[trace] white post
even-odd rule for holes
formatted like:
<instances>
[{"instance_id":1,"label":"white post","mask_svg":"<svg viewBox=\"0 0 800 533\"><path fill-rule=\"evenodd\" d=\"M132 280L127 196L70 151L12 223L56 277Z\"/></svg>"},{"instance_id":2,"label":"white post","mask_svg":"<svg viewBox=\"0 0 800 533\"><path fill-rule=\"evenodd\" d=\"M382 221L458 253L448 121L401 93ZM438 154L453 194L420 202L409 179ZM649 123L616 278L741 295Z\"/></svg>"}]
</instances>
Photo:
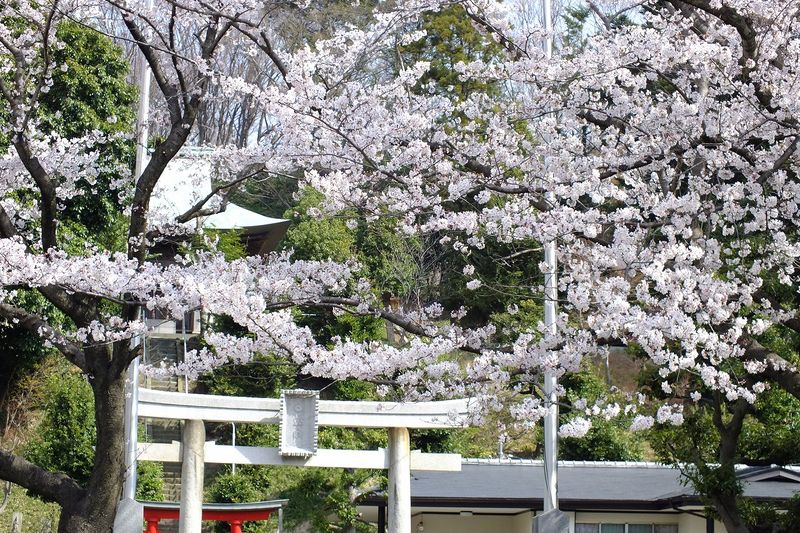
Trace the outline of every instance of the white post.
<instances>
[{"instance_id":1,"label":"white post","mask_svg":"<svg viewBox=\"0 0 800 533\"><path fill-rule=\"evenodd\" d=\"M552 371L546 371L544 377L543 390L548 410L544 420L544 470L546 489L544 504L544 512L558 509L557 482L557 456L558 405L555 391L557 384L556 374ZM546 243L544 247L546 270L544 284L544 315L545 327L550 334L556 334L557 280L556 276L557 264L555 240ZM542 0L543 16L547 35L544 46L547 59L551 59L553 44L553 32L551 0ZM555 199L553 192L547 192L546 197L547 202L552 205Z\"/></svg>"},{"instance_id":2,"label":"white post","mask_svg":"<svg viewBox=\"0 0 800 533\"><path fill-rule=\"evenodd\" d=\"M137 456L138 434L138 389L139 359L138 357L129 365L126 391L125 416L125 437L126 441L125 462L125 477L122 498L131 500L135 499L137 480ZM136 349L137 343L132 343L132 349Z\"/></svg>"},{"instance_id":3,"label":"white post","mask_svg":"<svg viewBox=\"0 0 800 533\"><path fill-rule=\"evenodd\" d=\"M203 420L186 420L183 427L182 442L181 500L180 504L179 533L200 533L202 524L202 511L204 480L204 455L205 433Z\"/></svg>"},{"instance_id":4,"label":"white post","mask_svg":"<svg viewBox=\"0 0 800 533\"><path fill-rule=\"evenodd\" d=\"M410 464L410 438L408 428L389 428L389 445L388 522L389 533L411 533L411 492L410 483L411 479Z\"/></svg>"},{"instance_id":5,"label":"white post","mask_svg":"<svg viewBox=\"0 0 800 533\"><path fill-rule=\"evenodd\" d=\"M138 393L139 359L138 357L129 365L128 376L128 382L130 386L126 400L126 475L123 487L123 498L131 499L135 498L137 478L136 458L138 441ZM138 180L147 164L147 146L149 134L148 121L149 114L151 73L146 60L140 52L137 56L136 69L136 77L139 90L139 97L137 121L136 156L134 174L134 179ZM152 8L154 0L149 0L148 9Z\"/></svg>"},{"instance_id":6,"label":"white post","mask_svg":"<svg viewBox=\"0 0 800 533\"><path fill-rule=\"evenodd\" d=\"M236 447L236 425L233 421L232 424L232 446ZM232 463L231 466L233 475L234 474L236 473L236 463Z\"/></svg>"}]
</instances>

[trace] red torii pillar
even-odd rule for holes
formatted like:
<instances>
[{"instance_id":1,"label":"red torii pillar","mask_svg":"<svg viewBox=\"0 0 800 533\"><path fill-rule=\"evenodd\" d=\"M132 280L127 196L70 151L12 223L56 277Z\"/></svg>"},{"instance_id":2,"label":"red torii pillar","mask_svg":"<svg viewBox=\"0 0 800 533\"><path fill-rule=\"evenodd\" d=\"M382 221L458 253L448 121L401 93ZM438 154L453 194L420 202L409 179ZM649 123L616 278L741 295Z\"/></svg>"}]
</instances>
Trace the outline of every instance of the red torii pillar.
<instances>
[{"instance_id":1,"label":"red torii pillar","mask_svg":"<svg viewBox=\"0 0 800 533\"><path fill-rule=\"evenodd\" d=\"M273 501L238 504L203 504L202 521L223 521L229 524L231 533L242 533L242 522L247 521L253 521L268 520L273 512L282 508L288 500L277 500ZM158 525L161 520L179 519L180 513L180 507L178 503L168 502L142 502L144 509L144 520L148 523L143 533L159 533Z\"/></svg>"}]
</instances>

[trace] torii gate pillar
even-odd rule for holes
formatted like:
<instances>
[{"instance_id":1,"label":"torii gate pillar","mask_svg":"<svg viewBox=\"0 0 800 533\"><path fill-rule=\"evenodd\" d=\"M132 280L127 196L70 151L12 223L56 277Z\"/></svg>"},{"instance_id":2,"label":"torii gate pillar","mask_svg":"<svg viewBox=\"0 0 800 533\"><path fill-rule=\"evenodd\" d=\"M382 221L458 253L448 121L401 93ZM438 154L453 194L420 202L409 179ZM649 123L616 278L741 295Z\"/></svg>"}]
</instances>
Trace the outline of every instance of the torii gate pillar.
<instances>
[{"instance_id":1,"label":"torii gate pillar","mask_svg":"<svg viewBox=\"0 0 800 533\"><path fill-rule=\"evenodd\" d=\"M408 428L389 428L389 459L388 502L388 525L389 533L411 533L411 505L410 438Z\"/></svg>"},{"instance_id":2,"label":"torii gate pillar","mask_svg":"<svg viewBox=\"0 0 800 533\"><path fill-rule=\"evenodd\" d=\"M202 524L202 510L204 479L204 456L205 434L204 422L200 420L185 420L183 429L182 448L181 496L179 526L179 533L200 533Z\"/></svg>"}]
</instances>

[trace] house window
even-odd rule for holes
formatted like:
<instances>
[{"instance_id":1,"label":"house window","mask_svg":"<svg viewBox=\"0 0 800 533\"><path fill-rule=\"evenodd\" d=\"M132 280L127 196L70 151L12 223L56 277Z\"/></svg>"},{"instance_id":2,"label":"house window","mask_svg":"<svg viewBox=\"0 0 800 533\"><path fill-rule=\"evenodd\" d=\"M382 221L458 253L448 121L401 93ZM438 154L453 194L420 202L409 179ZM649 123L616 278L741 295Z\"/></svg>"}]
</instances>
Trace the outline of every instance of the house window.
<instances>
[{"instance_id":1,"label":"house window","mask_svg":"<svg viewBox=\"0 0 800 533\"><path fill-rule=\"evenodd\" d=\"M639 524L591 523L577 523L575 527L575 533L678 533L678 526L675 524L661 524L657 525L651 524Z\"/></svg>"}]
</instances>

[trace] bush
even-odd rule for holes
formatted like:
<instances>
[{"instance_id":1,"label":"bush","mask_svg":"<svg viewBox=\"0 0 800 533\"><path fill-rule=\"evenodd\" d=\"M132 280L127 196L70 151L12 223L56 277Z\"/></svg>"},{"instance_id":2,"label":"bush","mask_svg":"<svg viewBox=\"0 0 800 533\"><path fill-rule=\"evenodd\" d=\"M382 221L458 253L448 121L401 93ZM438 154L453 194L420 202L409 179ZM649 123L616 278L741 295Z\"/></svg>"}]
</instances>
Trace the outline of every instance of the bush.
<instances>
[{"instance_id":1,"label":"bush","mask_svg":"<svg viewBox=\"0 0 800 533\"><path fill-rule=\"evenodd\" d=\"M94 419L94 400L90 385L80 373L69 371L63 371L49 376L44 385L43 416L35 435L24 451L24 456L32 462L49 470L64 472L83 485L87 483L92 472L96 434Z\"/></svg>"}]
</instances>

